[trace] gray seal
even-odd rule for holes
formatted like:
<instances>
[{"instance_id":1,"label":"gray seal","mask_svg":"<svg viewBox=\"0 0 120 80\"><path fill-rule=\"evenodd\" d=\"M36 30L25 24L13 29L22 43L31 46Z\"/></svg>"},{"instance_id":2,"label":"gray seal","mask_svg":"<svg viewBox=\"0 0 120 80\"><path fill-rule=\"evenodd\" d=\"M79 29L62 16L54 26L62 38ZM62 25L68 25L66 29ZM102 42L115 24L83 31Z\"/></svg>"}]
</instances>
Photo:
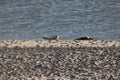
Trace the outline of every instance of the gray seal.
<instances>
[{"instance_id":1,"label":"gray seal","mask_svg":"<svg viewBox=\"0 0 120 80\"><path fill-rule=\"evenodd\" d=\"M48 37L43 37L43 39L48 40L59 40L59 36L57 35L54 36L50 38Z\"/></svg>"},{"instance_id":2,"label":"gray seal","mask_svg":"<svg viewBox=\"0 0 120 80\"><path fill-rule=\"evenodd\" d=\"M88 36L84 36L86 37L81 37L74 40L92 40L94 39Z\"/></svg>"}]
</instances>

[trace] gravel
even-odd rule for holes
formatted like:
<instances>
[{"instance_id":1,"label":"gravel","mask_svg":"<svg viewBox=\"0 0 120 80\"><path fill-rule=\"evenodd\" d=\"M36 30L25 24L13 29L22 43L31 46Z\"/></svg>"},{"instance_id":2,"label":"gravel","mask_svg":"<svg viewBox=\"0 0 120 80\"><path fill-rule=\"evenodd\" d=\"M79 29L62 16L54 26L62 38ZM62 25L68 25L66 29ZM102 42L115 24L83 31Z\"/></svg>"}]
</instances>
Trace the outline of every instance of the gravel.
<instances>
[{"instance_id":1,"label":"gravel","mask_svg":"<svg viewBox=\"0 0 120 80\"><path fill-rule=\"evenodd\" d=\"M119 46L101 47L88 47L84 46L74 47L56 47L52 46L48 47L42 47L38 45L39 46L29 47L17 47L19 46L13 47L0 47L0 80L119 80L120 78L120 48Z\"/></svg>"}]
</instances>

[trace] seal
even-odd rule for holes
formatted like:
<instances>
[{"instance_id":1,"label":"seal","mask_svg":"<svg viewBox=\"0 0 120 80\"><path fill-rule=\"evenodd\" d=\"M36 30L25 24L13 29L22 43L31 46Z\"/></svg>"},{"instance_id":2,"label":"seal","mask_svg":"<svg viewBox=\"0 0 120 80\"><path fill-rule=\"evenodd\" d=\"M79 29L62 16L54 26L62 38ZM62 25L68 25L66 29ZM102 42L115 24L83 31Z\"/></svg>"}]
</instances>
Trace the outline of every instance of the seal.
<instances>
[{"instance_id":1,"label":"seal","mask_svg":"<svg viewBox=\"0 0 120 80\"><path fill-rule=\"evenodd\" d=\"M46 37L43 37L43 39L48 40L57 40L55 41L59 40L59 36L57 35L54 36L50 38Z\"/></svg>"},{"instance_id":2,"label":"seal","mask_svg":"<svg viewBox=\"0 0 120 80\"><path fill-rule=\"evenodd\" d=\"M81 37L74 40L92 40L94 39L88 36L84 36L86 37Z\"/></svg>"}]
</instances>

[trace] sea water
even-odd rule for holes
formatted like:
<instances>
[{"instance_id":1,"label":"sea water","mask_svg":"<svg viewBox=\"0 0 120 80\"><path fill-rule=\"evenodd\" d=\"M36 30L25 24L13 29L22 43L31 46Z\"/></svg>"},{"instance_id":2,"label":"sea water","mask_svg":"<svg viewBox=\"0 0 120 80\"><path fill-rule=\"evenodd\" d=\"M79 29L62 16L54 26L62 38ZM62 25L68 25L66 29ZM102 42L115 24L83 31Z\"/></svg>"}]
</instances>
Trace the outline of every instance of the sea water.
<instances>
[{"instance_id":1,"label":"sea water","mask_svg":"<svg viewBox=\"0 0 120 80\"><path fill-rule=\"evenodd\" d=\"M41 40L43 36L50 37L55 35L59 35L60 39L74 39L85 36L90 36L96 39L111 40L120 40L120 0L0 0L0 40L19 39L36 39Z\"/></svg>"}]
</instances>

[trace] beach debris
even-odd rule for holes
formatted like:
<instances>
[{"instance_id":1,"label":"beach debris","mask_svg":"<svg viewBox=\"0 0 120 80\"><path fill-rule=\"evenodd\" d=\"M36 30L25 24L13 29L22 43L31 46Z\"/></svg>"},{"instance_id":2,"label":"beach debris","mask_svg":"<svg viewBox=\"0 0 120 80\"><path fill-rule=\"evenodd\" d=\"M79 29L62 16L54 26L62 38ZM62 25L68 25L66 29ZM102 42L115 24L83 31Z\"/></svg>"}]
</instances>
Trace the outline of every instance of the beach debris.
<instances>
[{"instance_id":1,"label":"beach debris","mask_svg":"<svg viewBox=\"0 0 120 80\"><path fill-rule=\"evenodd\" d=\"M54 36L50 38L48 37L43 37L43 39L48 40L57 40L55 41L59 40L59 36L57 35Z\"/></svg>"},{"instance_id":2,"label":"beach debris","mask_svg":"<svg viewBox=\"0 0 120 80\"><path fill-rule=\"evenodd\" d=\"M84 36L86 37L81 37L74 40L92 40L94 39L88 36Z\"/></svg>"}]
</instances>

